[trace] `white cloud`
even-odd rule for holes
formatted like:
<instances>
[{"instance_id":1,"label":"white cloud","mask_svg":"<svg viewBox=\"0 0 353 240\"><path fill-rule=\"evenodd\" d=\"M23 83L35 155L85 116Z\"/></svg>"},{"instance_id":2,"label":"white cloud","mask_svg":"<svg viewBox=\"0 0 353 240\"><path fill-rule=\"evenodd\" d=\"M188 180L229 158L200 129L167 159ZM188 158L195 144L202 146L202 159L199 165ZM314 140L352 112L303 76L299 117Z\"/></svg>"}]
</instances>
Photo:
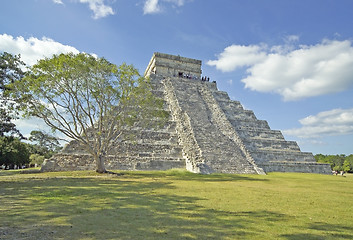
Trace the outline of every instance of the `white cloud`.
<instances>
[{"instance_id":1,"label":"white cloud","mask_svg":"<svg viewBox=\"0 0 353 240\"><path fill-rule=\"evenodd\" d=\"M79 0L81 4L82 3L86 3L88 4L90 9L92 10L94 14L93 18L96 19L97 19L108 16L109 15L114 15L115 13L112 8L112 7L105 4L104 1L105 0Z\"/></svg>"},{"instance_id":2,"label":"white cloud","mask_svg":"<svg viewBox=\"0 0 353 240\"><path fill-rule=\"evenodd\" d=\"M47 132L50 131L50 128L46 125L42 119L33 117L31 118L24 118L18 119L13 121L16 126L20 131L27 139L30 135L30 132L33 130L38 130Z\"/></svg>"},{"instance_id":3,"label":"white cloud","mask_svg":"<svg viewBox=\"0 0 353 240\"><path fill-rule=\"evenodd\" d=\"M269 47L265 45L254 45L248 46L232 45L228 47L219 55L217 60L211 60L206 63L224 72L233 71L238 68L243 67L247 68L247 77L241 80L245 85L245 87L255 91L264 92L274 92L281 95L285 101L291 101L321 95L343 91L353 85L353 48L350 40L342 41L336 41L324 40L318 44L310 46L304 45L296 46L289 44L298 40L297 36L289 36L285 45Z\"/></svg>"},{"instance_id":4,"label":"white cloud","mask_svg":"<svg viewBox=\"0 0 353 240\"><path fill-rule=\"evenodd\" d=\"M328 111L321 112L314 116L309 116L298 121L302 124L302 127L300 128L284 130L283 133L301 138L315 138L328 136L343 135L353 134L353 108L351 109L335 109Z\"/></svg>"},{"instance_id":5,"label":"white cloud","mask_svg":"<svg viewBox=\"0 0 353 240\"><path fill-rule=\"evenodd\" d=\"M21 36L16 38L6 34L0 34L0 52L7 52L15 55L20 54L21 56L21 60L25 62L26 64L31 65L35 64L38 60L46 57L50 57L54 54L66 53L71 52L76 53L80 53L76 48L66 45L64 45L51 39L43 37L42 39L38 39L33 37L25 39ZM29 119L19 119L14 121L15 125L25 137L29 136L30 131L37 129L38 130L42 130L49 131L49 129L41 119L35 118Z\"/></svg>"},{"instance_id":6,"label":"white cloud","mask_svg":"<svg viewBox=\"0 0 353 240\"><path fill-rule=\"evenodd\" d=\"M144 14L153 14L161 12L161 9L158 3L159 3L159 0L147 0L144 5L143 11L144 9Z\"/></svg>"},{"instance_id":7,"label":"white cloud","mask_svg":"<svg viewBox=\"0 0 353 240\"><path fill-rule=\"evenodd\" d=\"M226 48L225 48L223 52L218 56L218 60L211 60L206 63L211 66L216 66L216 68L224 72L229 72L241 67L247 66L251 66L262 61L266 58L266 54L265 50L263 46L252 46L232 45Z\"/></svg>"},{"instance_id":8,"label":"white cloud","mask_svg":"<svg viewBox=\"0 0 353 240\"><path fill-rule=\"evenodd\" d=\"M187 1L193 1L191 0L146 0L143 8L144 14L156 14L162 12L163 12L161 4L161 2L172 4L173 7L182 7L185 3Z\"/></svg>"},{"instance_id":9,"label":"white cloud","mask_svg":"<svg viewBox=\"0 0 353 240\"><path fill-rule=\"evenodd\" d=\"M51 134L60 139L60 143L62 146L66 144L66 142L70 141L71 139L64 135L60 132L56 131L53 133L50 127L48 127L42 119L34 117L30 117L32 118L25 118L14 120L13 123L16 124L16 128L22 133L24 137L28 139L30 136L31 131L36 130ZM29 142L30 143L31 142L27 140L27 142Z\"/></svg>"},{"instance_id":10,"label":"white cloud","mask_svg":"<svg viewBox=\"0 0 353 240\"><path fill-rule=\"evenodd\" d=\"M4 34L0 35L0 52L8 52L12 54L21 54L21 60L25 62L26 64L31 65L35 64L38 60L46 57L50 57L54 54L66 53L70 52L75 53L80 53L77 49L71 46L64 45L49 38L44 37L41 39L39 39L32 37L25 39L21 36L14 39L11 35Z\"/></svg>"},{"instance_id":11,"label":"white cloud","mask_svg":"<svg viewBox=\"0 0 353 240\"><path fill-rule=\"evenodd\" d=\"M52 0L54 3L59 4L63 4L62 0Z\"/></svg>"}]
</instances>

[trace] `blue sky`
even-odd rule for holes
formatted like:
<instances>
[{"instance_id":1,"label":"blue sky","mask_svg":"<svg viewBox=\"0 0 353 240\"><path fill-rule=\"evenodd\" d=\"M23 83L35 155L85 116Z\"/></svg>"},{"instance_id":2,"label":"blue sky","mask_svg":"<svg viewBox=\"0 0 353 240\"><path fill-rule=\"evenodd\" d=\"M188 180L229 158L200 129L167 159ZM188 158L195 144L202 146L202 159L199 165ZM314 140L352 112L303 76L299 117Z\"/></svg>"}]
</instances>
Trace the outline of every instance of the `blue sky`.
<instances>
[{"instance_id":1,"label":"blue sky","mask_svg":"<svg viewBox=\"0 0 353 240\"><path fill-rule=\"evenodd\" d=\"M271 128L281 130L287 140L296 140L303 151L327 154L353 154L353 0L347 0L95 0L2 0L0 11L0 50L21 55L25 62L32 65L40 58L63 52L83 52L95 54L119 65L124 62L134 65L143 73L153 53L160 52L203 60L203 74L216 81L220 90L227 91L232 100L239 100L245 108L253 110L257 118L268 121ZM34 129L43 128L39 122L21 119L16 123L25 134Z\"/></svg>"}]
</instances>

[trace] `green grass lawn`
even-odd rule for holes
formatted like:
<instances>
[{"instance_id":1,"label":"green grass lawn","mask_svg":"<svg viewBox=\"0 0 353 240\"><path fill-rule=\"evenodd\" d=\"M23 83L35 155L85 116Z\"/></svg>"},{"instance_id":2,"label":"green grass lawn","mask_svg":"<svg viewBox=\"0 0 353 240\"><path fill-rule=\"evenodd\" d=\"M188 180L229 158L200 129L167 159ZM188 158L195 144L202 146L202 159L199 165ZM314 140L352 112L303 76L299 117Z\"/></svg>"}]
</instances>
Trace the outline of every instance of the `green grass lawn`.
<instances>
[{"instance_id":1,"label":"green grass lawn","mask_svg":"<svg viewBox=\"0 0 353 240\"><path fill-rule=\"evenodd\" d=\"M267 175L231 175L225 174L199 175L177 170L163 172L124 172L124 176L102 175L87 171L78 172L40 173L22 174L18 171L0 171L0 239L212 239L353 239L353 175L347 177L310 174L282 173L271 173Z\"/></svg>"}]
</instances>

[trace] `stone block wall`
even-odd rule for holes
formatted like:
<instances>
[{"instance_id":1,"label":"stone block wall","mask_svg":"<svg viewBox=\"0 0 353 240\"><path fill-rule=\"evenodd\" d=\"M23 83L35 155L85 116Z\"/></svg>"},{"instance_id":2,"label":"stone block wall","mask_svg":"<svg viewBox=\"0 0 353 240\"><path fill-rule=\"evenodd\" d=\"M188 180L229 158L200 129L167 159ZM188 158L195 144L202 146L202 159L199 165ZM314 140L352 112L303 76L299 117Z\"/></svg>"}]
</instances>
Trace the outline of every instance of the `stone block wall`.
<instances>
[{"instance_id":1,"label":"stone block wall","mask_svg":"<svg viewBox=\"0 0 353 240\"><path fill-rule=\"evenodd\" d=\"M145 76L155 75L160 76L166 77L181 76L185 76L187 75L190 79L195 78L200 79L202 71L201 70L201 61L199 60L187 58L183 57L160 53L154 53L149 63L145 72Z\"/></svg>"}]
</instances>

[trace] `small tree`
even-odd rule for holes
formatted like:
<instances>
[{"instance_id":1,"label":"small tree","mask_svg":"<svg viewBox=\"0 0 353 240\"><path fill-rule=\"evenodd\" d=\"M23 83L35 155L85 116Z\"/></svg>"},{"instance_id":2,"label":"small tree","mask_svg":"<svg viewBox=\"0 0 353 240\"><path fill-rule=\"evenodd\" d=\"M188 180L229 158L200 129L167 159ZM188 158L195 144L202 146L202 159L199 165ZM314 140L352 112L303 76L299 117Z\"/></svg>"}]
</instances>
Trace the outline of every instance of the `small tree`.
<instances>
[{"instance_id":1,"label":"small tree","mask_svg":"<svg viewBox=\"0 0 353 240\"><path fill-rule=\"evenodd\" d=\"M352 171L352 167L348 159L346 159L343 164L342 170L346 172L351 172Z\"/></svg>"},{"instance_id":2,"label":"small tree","mask_svg":"<svg viewBox=\"0 0 353 240\"><path fill-rule=\"evenodd\" d=\"M37 154L31 154L29 158L31 166L32 165L41 165L44 161L44 159L45 157L41 155Z\"/></svg>"},{"instance_id":3,"label":"small tree","mask_svg":"<svg viewBox=\"0 0 353 240\"><path fill-rule=\"evenodd\" d=\"M81 53L76 55L70 53L57 55L40 61L31 68L31 73L27 75L23 81L16 85L17 90L23 98L24 110L27 116L34 116L43 119L45 123L53 129L62 133L72 139L79 141L92 156L96 164L96 171L100 173L106 172L104 158L109 151L113 142L118 139L125 128L133 126L138 121L146 126L151 125L160 121L153 122L148 119L159 119L162 123L167 116L163 108L163 100L155 98L151 91L151 86L148 80L140 76L138 72L133 66L124 64L118 67L104 59Z\"/></svg>"},{"instance_id":4,"label":"small tree","mask_svg":"<svg viewBox=\"0 0 353 240\"><path fill-rule=\"evenodd\" d=\"M332 170L335 171L340 172L338 171L342 171L342 167L338 165L337 165L335 166L334 166Z\"/></svg>"}]
</instances>

